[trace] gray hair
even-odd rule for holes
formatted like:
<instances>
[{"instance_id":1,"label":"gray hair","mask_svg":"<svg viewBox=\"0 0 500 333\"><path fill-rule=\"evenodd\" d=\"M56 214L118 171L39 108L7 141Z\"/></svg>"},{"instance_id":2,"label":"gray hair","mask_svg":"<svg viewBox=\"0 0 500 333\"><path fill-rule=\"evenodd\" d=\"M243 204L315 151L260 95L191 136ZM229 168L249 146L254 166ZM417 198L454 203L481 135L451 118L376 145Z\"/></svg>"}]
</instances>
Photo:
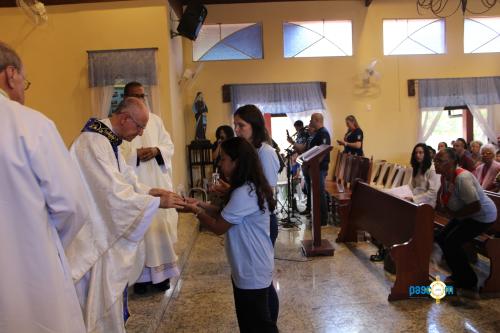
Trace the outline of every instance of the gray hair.
<instances>
[{"instance_id":1,"label":"gray hair","mask_svg":"<svg viewBox=\"0 0 500 333\"><path fill-rule=\"evenodd\" d=\"M117 107L113 112L113 114L128 113L126 110L132 107L142 108L146 105L139 99L135 97L126 97L121 101Z\"/></svg>"},{"instance_id":2,"label":"gray hair","mask_svg":"<svg viewBox=\"0 0 500 333\"><path fill-rule=\"evenodd\" d=\"M20 58L16 52L8 45L7 44L0 41L0 72L4 70L6 67L11 66L15 67L18 71L22 69L22 63Z\"/></svg>"},{"instance_id":3,"label":"gray hair","mask_svg":"<svg viewBox=\"0 0 500 333\"><path fill-rule=\"evenodd\" d=\"M470 142L470 146L475 145L473 144L478 144L480 148L481 146L482 148L483 144L482 142L478 140L475 140Z\"/></svg>"},{"instance_id":4,"label":"gray hair","mask_svg":"<svg viewBox=\"0 0 500 333\"><path fill-rule=\"evenodd\" d=\"M487 144L486 144L482 146L481 145L480 153L483 154L481 153L485 150L489 150L494 153L495 155L497 151L497 147L494 145L490 143L489 143Z\"/></svg>"}]
</instances>

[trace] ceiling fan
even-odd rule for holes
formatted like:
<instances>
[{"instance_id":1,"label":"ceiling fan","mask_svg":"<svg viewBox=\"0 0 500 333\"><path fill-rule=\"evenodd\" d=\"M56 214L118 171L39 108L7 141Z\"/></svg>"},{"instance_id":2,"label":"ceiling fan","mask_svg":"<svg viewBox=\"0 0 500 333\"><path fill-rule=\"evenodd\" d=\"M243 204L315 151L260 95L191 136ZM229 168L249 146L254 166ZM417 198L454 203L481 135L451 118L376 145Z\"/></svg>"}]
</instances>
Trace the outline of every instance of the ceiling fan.
<instances>
[{"instance_id":1,"label":"ceiling fan","mask_svg":"<svg viewBox=\"0 0 500 333\"><path fill-rule=\"evenodd\" d=\"M16 0L17 6L22 9L25 14L31 22L35 25L42 25L48 21L48 16L44 5L41 1L35 0Z\"/></svg>"}]
</instances>

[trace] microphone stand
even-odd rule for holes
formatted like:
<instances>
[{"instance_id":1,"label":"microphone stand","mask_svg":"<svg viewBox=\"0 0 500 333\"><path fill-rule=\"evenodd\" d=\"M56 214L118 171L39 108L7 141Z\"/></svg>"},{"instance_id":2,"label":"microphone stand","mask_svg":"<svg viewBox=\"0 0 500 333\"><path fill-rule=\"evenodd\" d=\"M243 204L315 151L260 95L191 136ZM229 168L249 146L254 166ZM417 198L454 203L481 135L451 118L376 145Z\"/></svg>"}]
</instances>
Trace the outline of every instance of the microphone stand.
<instances>
[{"instance_id":1,"label":"microphone stand","mask_svg":"<svg viewBox=\"0 0 500 333\"><path fill-rule=\"evenodd\" d=\"M294 193L293 192L293 183L291 162L292 156L294 152L290 148L291 146L285 150L287 153L286 157L287 161L286 169L287 173L287 195L286 202L287 202L285 210L286 216L280 219L281 225L285 228L298 228L300 224L300 219L295 216L295 208L293 204Z\"/></svg>"}]
</instances>

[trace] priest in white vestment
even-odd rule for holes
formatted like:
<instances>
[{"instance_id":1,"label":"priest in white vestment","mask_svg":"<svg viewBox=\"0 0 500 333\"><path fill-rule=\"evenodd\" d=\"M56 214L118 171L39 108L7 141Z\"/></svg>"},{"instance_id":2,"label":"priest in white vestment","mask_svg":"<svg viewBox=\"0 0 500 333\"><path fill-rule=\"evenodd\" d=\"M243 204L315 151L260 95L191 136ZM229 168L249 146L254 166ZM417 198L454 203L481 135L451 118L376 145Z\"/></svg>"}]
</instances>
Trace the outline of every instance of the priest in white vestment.
<instances>
[{"instance_id":1,"label":"priest in white vestment","mask_svg":"<svg viewBox=\"0 0 500 333\"><path fill-rule=\"evenodd\" d=\"M138 135L142 135L149 118L149 111L142 101L136 98L125 98L111 117L104 120L90 119L70 149L70 154L76 163L92 202L89 210L91 223L85 225L67 251L68 256L88 332L113 333L125 332L126 306L124 308L124 291L129 281L134 279L133 267L136 260L137 249L158 208L181 208L182 199L174 193L165 190L152 188L139 182L133 168L127 165L118 148L122 140L131 141Z\"/></svg>"},{"instance_id":2,"label":"priest in white vestment","mask_svg":"<svg viewBox=\"0 0 500 333\"><path fill-rule=\"evenodd\" d=\"M24 90L29 87L20 58L10 47L0 42L0 214L0 261L2 268L0 279L0 333L85 333L84 322L64 250L82 227L88 218L83 185L65 146L53 122L40 113L24 106Z\"/></svg>"},{"instance_id":3,"label":"priest in white vestment","mask_svg":"<svg viewBox=\"0 0 500 333\"><path fill-rule=\"evenodd\" d=\"M144 237L144 245L139 249L145 251L145 255L138 255L137 267L143 271L141 275L134 285L134 292L139 294L147 292L147 284L153 283L156 290L163 291L169 289L169 279L180 274L177 264L177 256L174 249L174 245L177 239L177 225L178 215L175 209L164 209L157 212ZM168 190L172 190L172 157L174 153L174 146L169 134L166 130L160 117L150 112L148 123L142 135L129 142L123 142L120 146L121 151L128 164L135 168L139 181L152 187L157 187ZM124 97L135 97L145 100L145 91L143 85L137 82L129 82L124 89ZM141 259L145 258L145 262Z\"/></svg>"}]
</instances>

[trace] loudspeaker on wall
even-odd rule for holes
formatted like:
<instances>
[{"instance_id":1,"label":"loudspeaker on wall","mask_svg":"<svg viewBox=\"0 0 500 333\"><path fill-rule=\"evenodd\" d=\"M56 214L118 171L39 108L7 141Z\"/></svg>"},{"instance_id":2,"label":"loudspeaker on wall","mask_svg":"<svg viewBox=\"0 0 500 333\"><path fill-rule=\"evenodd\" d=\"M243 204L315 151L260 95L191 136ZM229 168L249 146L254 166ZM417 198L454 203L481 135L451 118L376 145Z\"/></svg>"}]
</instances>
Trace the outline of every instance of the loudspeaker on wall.
<instances>
[{"instance_id":1,"label":"loudspeaker on wall","mask_svg":"<svg viewBox=\"0 0 500 333\"><path fill-rule=\"evenodd\" d=\"M195 41L208 13L206 8L201 2L193 1L189 2L180 20L180 22L177 28L177 32L181 35Z\"/></svg>"}]
</instances>

